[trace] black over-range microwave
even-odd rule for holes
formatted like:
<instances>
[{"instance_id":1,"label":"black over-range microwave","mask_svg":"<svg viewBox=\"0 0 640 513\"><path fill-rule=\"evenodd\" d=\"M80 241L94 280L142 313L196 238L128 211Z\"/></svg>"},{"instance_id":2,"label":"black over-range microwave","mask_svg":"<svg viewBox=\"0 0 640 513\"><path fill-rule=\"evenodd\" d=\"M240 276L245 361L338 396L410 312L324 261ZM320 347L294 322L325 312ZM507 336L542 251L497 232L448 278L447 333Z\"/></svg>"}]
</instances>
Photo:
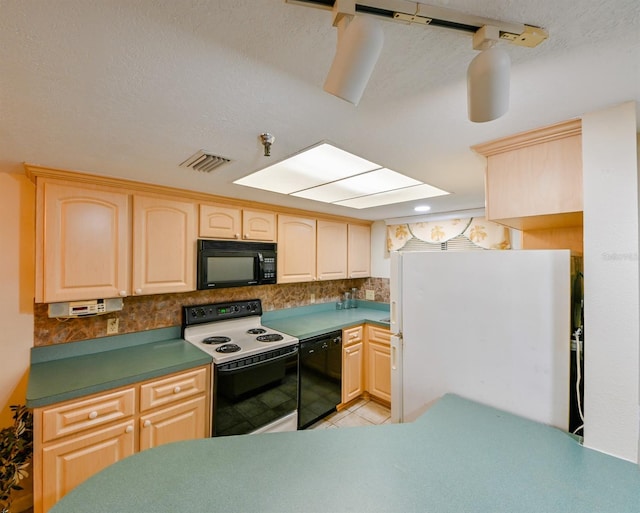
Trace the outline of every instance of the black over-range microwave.
<instances>
[{"instance_id":1,"label":"black over-range microwave","mask_svg":"<svg viewBox=\"0 0 640 513\"><path fill-rule=\"evenodd\" d=\"M207 290L232 287L271 284L276 284L277 245L273 243L208 240L199 239L197 246L197 289L202 290Z\"/></svg>"}]
</instances>

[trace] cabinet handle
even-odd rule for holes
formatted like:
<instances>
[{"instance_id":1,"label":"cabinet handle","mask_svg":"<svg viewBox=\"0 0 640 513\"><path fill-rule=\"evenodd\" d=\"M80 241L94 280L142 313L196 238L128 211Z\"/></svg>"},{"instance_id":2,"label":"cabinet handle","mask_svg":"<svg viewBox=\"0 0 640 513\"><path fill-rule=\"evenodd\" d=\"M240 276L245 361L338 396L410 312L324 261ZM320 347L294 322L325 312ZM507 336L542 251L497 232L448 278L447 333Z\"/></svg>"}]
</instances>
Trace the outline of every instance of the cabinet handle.
<instances>
[{"instance_id":1,"label":"cabinet handle","mask_svg":"<svg viewBox=\"0 0 640 513\"><path fill-rule=\"evenodd\" d=\"M138 294L142 294L142 289L140 288L136 288L134 292L136 293L134 294L140 295Z\"/></svg>"},{"instance_id":2,"label":"cabinet handle","mask_svg":"<svg viewBox=\"0 0 640 513\"><path fill-rule=\"evenodd\" d=\"M143 424L144 429L145 428L151 426L151 421L149 420L145 420Z\"/></svg>"},{"instance_id":3,"label":"cabinet handle","mask_svg":"<svg viewBox=\"0 0 640 513\"><path fill-rule=\"evenodd\" d=\"M234 235L235 239L239 239L240 237L241 236L237 233Z\"/></svg>"},{"instance_id":4,"label":"cabinet handle","mask_svg":"<svg viewBox=\"0 0 640 513\"><path fill-rule=\"evenodd\" d=\"M133 432L134 429L133 426L130 425L126 427L125 431L126 433L130 433Z\"/></svg>"},{"instance_id":5,"label":"cabinet handle","mask_svg":"<svg viewBox=\"0 0 640 513\"><path fill-rule=\"evenodd\" d=\"M244 239L249 239L249 235L247 234L245 234L244 237Z\"/></svg>"},{"instance_id":6,"label":"cabinet handle","mask_svg":"<svg viewBox=\"0 0 640 513\"><path fill-rule=\"evenodd\" d=\"M97 418L98 416L98 412L96 411L91 411L89 415L88 414L88 418L92 420Z\"/></svg>"},{"instance_id":7,"label":"cabinet handle","mask_svg":"<svg viewBox=\"0 0 640 513\"><path fill-rule=\"evenodd\" d=\"M119 294L121 297L125 297L127 296L127 292L125 290L121 290L120 292L119 290Z\"/></svg>"},{"instance_id":8,"label":"cabinet handle","mask_svg":"<svg viewBox=\"0 0 640 513\"><path fill-rule=\"evenodd\" d=\"M181 388L180 386L176 386L175 388L174 386L173 393L176 394L177 394L181 392Z\"/></svg>"}]
</instances>

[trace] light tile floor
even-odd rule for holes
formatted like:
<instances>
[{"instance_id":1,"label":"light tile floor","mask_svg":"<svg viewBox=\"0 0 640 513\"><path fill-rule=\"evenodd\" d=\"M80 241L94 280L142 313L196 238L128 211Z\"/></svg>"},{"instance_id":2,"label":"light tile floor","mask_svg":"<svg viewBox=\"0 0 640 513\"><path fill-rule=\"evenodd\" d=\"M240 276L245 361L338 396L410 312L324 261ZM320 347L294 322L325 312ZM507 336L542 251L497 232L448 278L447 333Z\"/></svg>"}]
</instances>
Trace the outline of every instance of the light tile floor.
<instances>
[{"instance_id":1,"label":"light tile floor","mask_svg":"<svg viewBox=\"0 0 640 513\"><path fill-rule=\"evenodd\" d=\"M391 422L389 409L373 401L365 399L361 399L348 408L332 414L326 417L309 428L312 429L321 429L345 427L386 424Z\"/></svg>"}]
</instances>

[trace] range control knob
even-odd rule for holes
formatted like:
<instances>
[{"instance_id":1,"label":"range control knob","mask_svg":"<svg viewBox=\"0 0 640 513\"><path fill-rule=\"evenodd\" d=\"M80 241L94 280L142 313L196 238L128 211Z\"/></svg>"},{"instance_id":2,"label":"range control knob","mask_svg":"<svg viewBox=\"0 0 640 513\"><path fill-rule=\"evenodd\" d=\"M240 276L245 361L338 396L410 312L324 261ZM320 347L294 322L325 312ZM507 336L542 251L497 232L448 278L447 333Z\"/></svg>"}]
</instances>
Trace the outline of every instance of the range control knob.
<instances>
[{"instance_id":1,"label":"range control knob","mask_svg":"<svg viewBox=\"0 0 640 513\"><path fill-rule=\"evenodd\" d=\"M201 308L199 312L200 316L204 317L206 314L206 312L204 308Z\"/></svg>"}]
</instances>

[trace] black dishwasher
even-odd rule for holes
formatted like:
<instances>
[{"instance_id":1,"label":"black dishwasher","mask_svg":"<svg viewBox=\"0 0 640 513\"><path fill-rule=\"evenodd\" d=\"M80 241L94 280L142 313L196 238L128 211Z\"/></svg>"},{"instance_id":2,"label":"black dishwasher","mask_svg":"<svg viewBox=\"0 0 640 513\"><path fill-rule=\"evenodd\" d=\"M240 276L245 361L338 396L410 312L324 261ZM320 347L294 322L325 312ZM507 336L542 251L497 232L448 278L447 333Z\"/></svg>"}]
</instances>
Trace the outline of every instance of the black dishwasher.
<instances>
[{"instance_id":1,"label":"black dishwasher","mask_svg":"<svg viewBox=\"0 0 640 513\"><path fill-rule=\"evenodd\" d=\"M336 410L336 406L341 402L342 348L342 337L341 331L335 331L314 337L300 340L299 351L299 378L298 429L304 429Z\"/></svg>"}]
</instances>

